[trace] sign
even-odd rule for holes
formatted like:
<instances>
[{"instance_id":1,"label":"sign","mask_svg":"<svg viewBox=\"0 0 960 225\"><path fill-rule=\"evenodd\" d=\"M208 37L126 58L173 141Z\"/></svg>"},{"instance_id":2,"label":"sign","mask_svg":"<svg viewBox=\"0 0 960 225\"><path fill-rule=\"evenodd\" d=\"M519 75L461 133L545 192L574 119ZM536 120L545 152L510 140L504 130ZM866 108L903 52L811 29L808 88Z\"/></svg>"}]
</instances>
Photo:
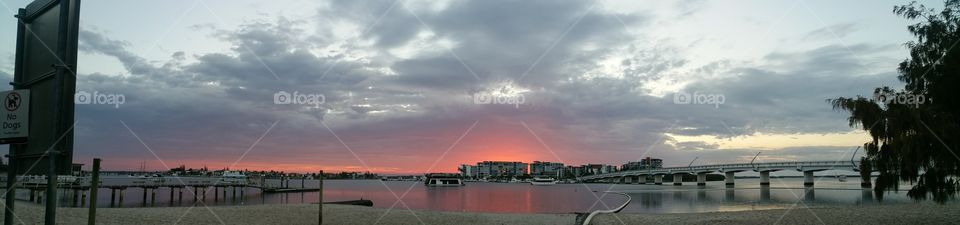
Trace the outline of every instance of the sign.
<instances>
[{"instance_id":1,"label":"sign","mask_svg":"<svg viewBox=\"0 0 960 225\"><path fill-rule=\"evenodd\" d=\"M74 94L76 90L76 79L79 20L79 0L36 0L18 11L17 42L13 90L29 90L31 104L21 106L29 109L29 128L28 132L29 142L10 145L16 171L21 174L32 175L47 175L53 161L57 174L69 175L72 162L74 137L73 133L74 119ZM51 155L55 160L50 160Z\"/></svg>"},{"instance_id":2,"label":"sign","mask_svg":"<svg viewBox=\"0 0 960 225\"><path fill-rule=\"evenodd\" d=\"M29 107L30 99L29 90L15 90L11 91L0 92L4 109L1 114L0 123L0 144L21 143L26 142L29 132Z\"/></svg>"}]
</instances>

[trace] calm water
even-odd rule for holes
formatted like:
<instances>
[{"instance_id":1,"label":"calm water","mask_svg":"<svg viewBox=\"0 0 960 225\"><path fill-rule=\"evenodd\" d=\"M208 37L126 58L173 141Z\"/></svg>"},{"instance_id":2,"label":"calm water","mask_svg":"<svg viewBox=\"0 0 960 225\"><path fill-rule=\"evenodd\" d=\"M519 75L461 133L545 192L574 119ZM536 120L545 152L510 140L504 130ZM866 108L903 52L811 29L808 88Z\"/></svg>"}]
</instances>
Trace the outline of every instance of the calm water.
<instances>
[{"instance_id":1,"label":"calm water","mask_svg":"<svg viewBox=\"0 0 960 225\"><path fill-rule=\"evenodd\" d=\"M802 187L802 178L772 178L770 188L762 188L757 179L739 178L734 189L726 189L722 181L710 182L704 187L699 187L692 183L686 183L682 186L625 184L559 184L551 186L535 186L519 183L483 183L469 182L464 187L426 187L421 182L364 180L325 180L324 201L334 201L368 199L374 201L374 207L402 209L407 208L446 211L530 213L558 213L581 212L617 207L627 199L621 195L602 193L608 190L628 193L634 200L623 212L664 213L727 211L785 208L801 203L811 206L881 204L914 204L904 193L886 193L881 202L871 192L860 190L858 177L851 177L848 182L840 182L833 178L824 178L818 181L813 189ZM317 202L317 193L293 193L261 194L258 189L246 188L242 196L224 198L222 188L216 201L212 187L206 195L205 205L296 204ZM195 204L191 190L184 189L183 201L178 201L178 193L174 192L174 199L170 202L170 189L161 188L156 190L156 207L189 206ZM143 189L129 188L124 193L123 207L142 207ZM110 189L100 189L98 203L99 207L110 207ZM72 206L72 191L62 191L61 206ZM22 190L18 192L18 199L26 200L30 197L27 191ZM303 186L316 187L316 181L306 180ZM290 187L301 187L300 180L290 181ZM232 196L232 189L227 189L228 196ZM280 181L271 181L276 186Z\"/></svg>"}]
</instances>

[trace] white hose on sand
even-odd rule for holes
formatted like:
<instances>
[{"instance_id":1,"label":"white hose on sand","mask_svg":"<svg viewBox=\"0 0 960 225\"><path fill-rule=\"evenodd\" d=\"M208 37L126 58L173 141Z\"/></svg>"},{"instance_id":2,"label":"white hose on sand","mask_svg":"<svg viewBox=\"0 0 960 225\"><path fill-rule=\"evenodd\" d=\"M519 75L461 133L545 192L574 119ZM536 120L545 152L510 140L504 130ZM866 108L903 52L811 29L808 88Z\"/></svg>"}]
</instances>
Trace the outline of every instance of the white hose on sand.
<instances>
[{"instance_id":1,"label":"white hose on sand","mask_svg":"<svg viewBox=\"0 0 960 225\"><path fill-rule=\"evenodd\" d=\"M610 193L619 194L627 197L627 200L620 206L614 209L608 210L597 210L590 213L584 221L583 225L589 225L593 217L598 214L603 213L616 213L620 211L626 207L631 201L632 199L628 194L619 192L612 192L608 191L604 193Z\"/></svg>"}]
</instances>

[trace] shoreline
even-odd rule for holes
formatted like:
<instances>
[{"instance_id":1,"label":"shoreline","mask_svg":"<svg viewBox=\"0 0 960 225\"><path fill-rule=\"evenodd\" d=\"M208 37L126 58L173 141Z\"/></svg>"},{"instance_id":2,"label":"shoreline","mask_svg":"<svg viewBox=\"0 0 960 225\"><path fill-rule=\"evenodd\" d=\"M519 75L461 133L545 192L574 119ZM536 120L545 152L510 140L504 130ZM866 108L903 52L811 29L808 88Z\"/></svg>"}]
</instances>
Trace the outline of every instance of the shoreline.
<instances>
[{"instance_id":1,"label":"shoreline","mask_svg":"<svg viewBox=\"0 0 960 225\"><path fill-rule=\"evenodd\" d=\"M929 202L919 203L858 206L854 205L848 206L807 208L801 203L792 208L725 212L645 214L636 213L602 214L594 218L593 224L775 224L882 224L948 224L960 222L960 202L952 202L941 205ZM205 207L200 203L194 207L134 208L98 208L97 224L223 224L317 224L317 204L279 205L219 206ZM324 224L531 224L574 224L576 213L538 214L485 213L408 210L399 206L392 210L359 206L324 204ZM23 204L17 204L16 222L30 224L43 223L43 206ZM58 224L86 224L88 208L58 208Z\"/></svg>"}]
</instances>

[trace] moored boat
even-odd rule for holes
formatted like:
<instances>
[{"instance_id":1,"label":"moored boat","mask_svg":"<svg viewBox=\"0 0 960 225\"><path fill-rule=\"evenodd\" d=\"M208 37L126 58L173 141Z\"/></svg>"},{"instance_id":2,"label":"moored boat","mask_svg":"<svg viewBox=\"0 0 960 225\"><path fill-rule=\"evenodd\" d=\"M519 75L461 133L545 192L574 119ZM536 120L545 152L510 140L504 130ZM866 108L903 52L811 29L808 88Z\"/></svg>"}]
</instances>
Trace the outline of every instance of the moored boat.
<instances>
[{"instance_id":1,"label":"moored boat","mask_svg":"<svg viewBox=\"0 0 960 225\"><path fill-rule=\"evenodd\" d=\"M539 186L552 185L556 184L557 182L555 179L551 178L532 178L534 179L530 182L532 186L533 185Z\"/></svg>"},{"instance_id":2,"label":"moored boat","mask_svg":"<svg viewBox=\"0 0 960 225\"><path fill-rule=\"evenodd\" d=\"M432 187L457 187L465 185L463 181L458 174L438 173L431 173L425 175L426 179L425 180L425 185Z\"/></svg>"}]
</instances>

